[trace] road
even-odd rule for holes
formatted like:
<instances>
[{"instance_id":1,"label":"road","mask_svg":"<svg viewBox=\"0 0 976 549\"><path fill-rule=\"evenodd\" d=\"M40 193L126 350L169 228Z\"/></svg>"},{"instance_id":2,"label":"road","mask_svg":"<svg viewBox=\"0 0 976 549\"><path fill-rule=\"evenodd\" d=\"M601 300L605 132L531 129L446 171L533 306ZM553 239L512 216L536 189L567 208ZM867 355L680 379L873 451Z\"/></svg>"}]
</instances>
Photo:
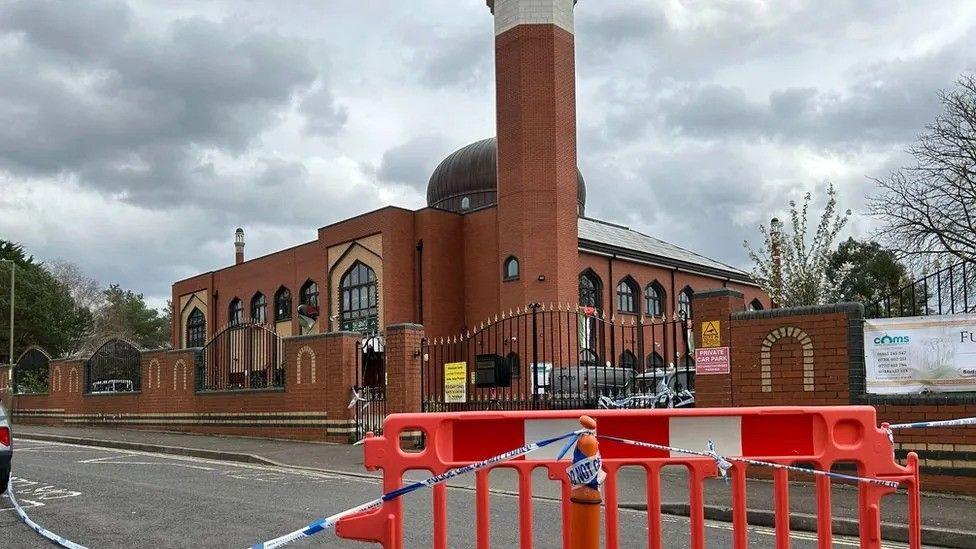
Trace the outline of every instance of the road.
<instances>
[{"instance_id":1,"label":"road","mask_svg":"<svg viewBox=\"0 0 976 549\"><path fill-rule=\"evenodd\" d=\"M377 497L378 487L374 479L173 456L41 442L18 440L15 447L14 486L17 497L33 519L52 531L91 548L165 547L241 547L297 529L317 518ZM472 491L454 487L448 490L449 547L454 548L474 547L474 500ZM492 547L518 547L517 505L514 498L498 494L491 497ZM431 547L430 492L409 495L405 517L407 547ZM0 547L21 548L44 546L44 540L19 521L7 498L0 498ZM544 548L560 547L560 514L558 502L536 499L533 510L535 547ZM621 547L646 547L646 513L621 510ZM684 547L689 544L688 519L667 516L662 519L666 547ZM731 547L731 532L728 524L709 522L705 536L709 547ZM338 539L330 531L293 545L297 547L361 547L365 545ZM751 547L774 547L772 530L757 527L750 531ZM792 547L816 547L814 534L796 533ZM835 539L835 546L858 547L857 540Z\"/></svg>"}]
</instances>

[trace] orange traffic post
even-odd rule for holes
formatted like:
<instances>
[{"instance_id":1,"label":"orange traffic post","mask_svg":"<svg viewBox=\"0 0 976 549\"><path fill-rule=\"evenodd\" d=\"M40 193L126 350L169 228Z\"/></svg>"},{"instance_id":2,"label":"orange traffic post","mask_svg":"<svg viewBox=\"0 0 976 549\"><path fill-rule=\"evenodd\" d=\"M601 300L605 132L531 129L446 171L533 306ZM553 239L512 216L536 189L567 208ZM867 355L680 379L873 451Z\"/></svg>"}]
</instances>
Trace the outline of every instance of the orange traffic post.
<instances>
[{"instance_id":1,"label":"orange traffic post","mask_svg":"<svg viewBox=\"0 0 976 549\"><path fill-rule=\"evenodd\" d=\"M592 434L583 434L577 441L573 454L573 465L569 467L570 479L573 484L570 500L570 549L597 549L601 546L599 537L602 499L600 490L601 476L601 464L597 438ZM597 425L595 420L588 416L582 416L579 421L583 427L590 430L595 430Z\"/></svg>"}]
</instances>

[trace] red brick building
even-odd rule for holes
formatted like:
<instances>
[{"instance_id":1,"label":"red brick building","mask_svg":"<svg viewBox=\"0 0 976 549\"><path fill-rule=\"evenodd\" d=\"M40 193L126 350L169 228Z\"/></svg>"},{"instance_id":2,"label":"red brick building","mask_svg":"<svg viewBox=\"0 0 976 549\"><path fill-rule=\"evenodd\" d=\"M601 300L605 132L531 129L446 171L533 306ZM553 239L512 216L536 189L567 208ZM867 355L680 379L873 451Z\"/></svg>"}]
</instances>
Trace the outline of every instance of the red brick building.
<instances>
[{"instance_id":1,"label":"red brick building","mask_svg":"<svg viewBox=\"0 0 976 549\"><path fill-rule=\"evenodd\" d=\"M174 348L198 347L229 321L252 318L273 323L281 336L300 334L297 307L304 302L320 306L320 318L304 332L380 330L389 325L405 322L423 324L428 335L456 334L497 313L533 302L577 303L582 291L589 303L614 314L667 314L683 306L695 291L724 286L739 290L760 308L769 302L743 271L625 227L585 217L586 186L577 168L577 155L573 4L571 0L488 0L496 28L497 137L466 146L448 156L429 178L428 207L416 211L390 206L320 228L310 242L255 259L245 260L243 234L236 235L237 264L174 283L171 295L177 311L172 337Z\"/></svg>"}]
</instances>

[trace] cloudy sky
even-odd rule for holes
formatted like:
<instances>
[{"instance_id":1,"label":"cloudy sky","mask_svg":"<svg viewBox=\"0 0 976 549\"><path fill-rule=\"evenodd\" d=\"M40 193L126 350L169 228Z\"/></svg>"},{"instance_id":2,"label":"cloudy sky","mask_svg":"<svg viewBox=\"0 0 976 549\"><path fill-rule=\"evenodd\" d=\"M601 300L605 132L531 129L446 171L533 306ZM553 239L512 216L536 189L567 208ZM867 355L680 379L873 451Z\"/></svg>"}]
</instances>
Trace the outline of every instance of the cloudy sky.
<instances>
[{"instance_id":1,"label":"cloudy sky","mask_svg":"<svg viewBox=\"0 0 976 549\"><path fill-rule=\"evenodd\" d=\"M492 22L483 0L349 0L185 2L0 0L0 237L21 242L39 258L72 260L105 284L116 282L145 293L156 306L164 304L172 281L233 262L232 231L239 225L247 229L249 257L314 239L317 227L388 204L422 208L427 178L440 159L463 144L494 134ZM589 187L588 215L628 225L736 265L747 266L741 240L756 237L756 226L808 190L821 193L828 179L839 187L844 206L855 210L851 231L860 237L871 232L872 220L857 213L873 187L868 177L882 175L905 162L902 151L938 112L937 91L976 66L976 3L966 1L826 0L582 0L577 7L580 166Z\"/></svg>"}]
</instances>

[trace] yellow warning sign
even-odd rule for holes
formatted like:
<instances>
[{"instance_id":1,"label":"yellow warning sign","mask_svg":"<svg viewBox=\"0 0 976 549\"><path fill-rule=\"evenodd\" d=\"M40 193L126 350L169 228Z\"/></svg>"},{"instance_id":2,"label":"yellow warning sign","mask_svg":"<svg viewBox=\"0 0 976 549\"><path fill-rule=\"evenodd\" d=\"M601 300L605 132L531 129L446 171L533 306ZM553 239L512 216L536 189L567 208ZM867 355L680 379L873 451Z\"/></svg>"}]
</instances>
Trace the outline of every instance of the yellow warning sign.
<instances>
[{"instance_id":1,"label":"yellow warning sign","mask_svg":"<svg viewBox=\"0 0 976 549\"><path fill-rule=\"evenodd\" d=\"M462 403L466 402L467 362L453 362L444 364L444 403Z\"/></svg>"},{"instance_id":2,"label":"yellow warning sign","mask_svg":"<svg viewBox=\"0 0 976 549\"><path fill-rule=\"evenodd\" d=\"M706 348L712 348L721 346L720 321L705 321L702 323L701 334L701 347Z\"/></svg>"}]
</instances>

